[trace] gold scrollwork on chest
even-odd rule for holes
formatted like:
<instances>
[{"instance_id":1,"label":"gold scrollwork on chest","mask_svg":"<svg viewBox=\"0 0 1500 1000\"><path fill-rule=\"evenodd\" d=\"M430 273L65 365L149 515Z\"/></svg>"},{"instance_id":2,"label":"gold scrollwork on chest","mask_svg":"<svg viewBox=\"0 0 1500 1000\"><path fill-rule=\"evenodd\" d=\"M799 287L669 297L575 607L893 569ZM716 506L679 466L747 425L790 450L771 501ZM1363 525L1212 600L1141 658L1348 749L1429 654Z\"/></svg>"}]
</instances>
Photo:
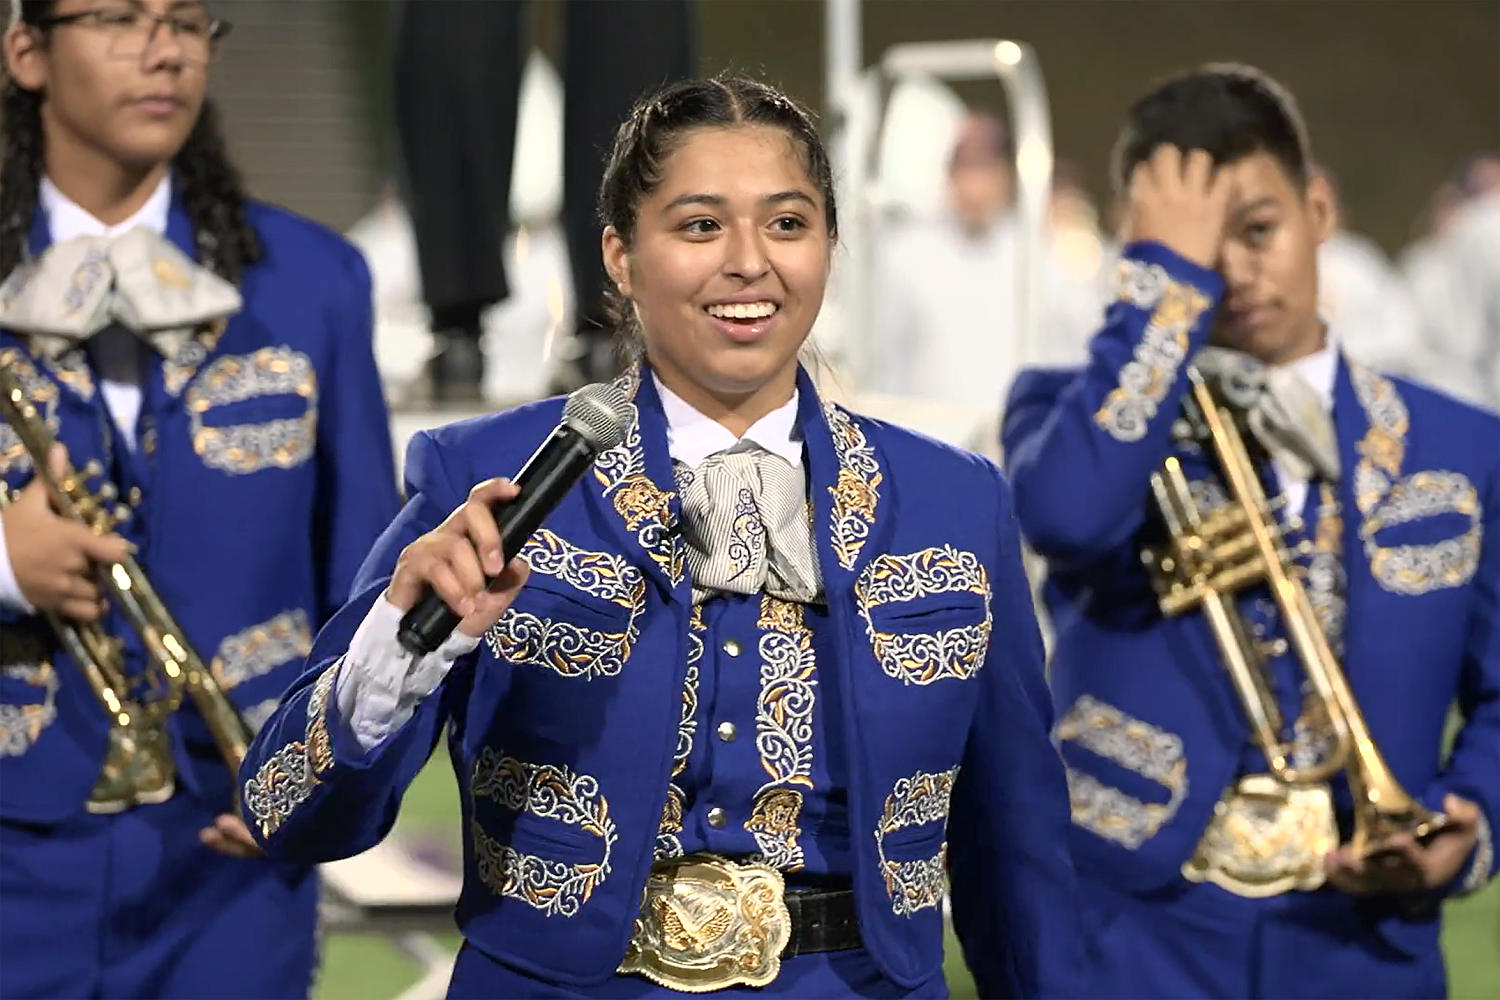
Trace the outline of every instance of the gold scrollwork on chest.
<instances>
[{"instance_id":1,"label":"gold scrollwork on chest","mask_svg":"<svg viewBox=\"0 0 1500 1000\"><path fill-rule=\"evenodd\" d=\"M594 463L594 475L605 497L648 555L660 568L674 586L682 580L684 571L685 545L677 530L677 520L672 511L671 503L676 493L659 488L646 473L645 454L640 433L638 408L632 403L630 425L621 443L601 453ZM632 370L617 378L615 385L633 399L639 385L639 373Z\"/></svg>"},{"instance_id":2,"label":"gold scrollwork on chest","mask_svg":"<svg viewBox=\"0 0 1500 1000\"><path fill-rule=\"evenodd\" d=\"M1477 571L1482 543L1482 509L1477 489L1464 474L1443 470L1419 471L1402 477L1410 419L1408 410L1393 382L1361 364L1350 362L1351 380L1370 427L1356 448L1360 457L1353 474L1356 504L1363 519L1358 530L1375 580L1389 592L1412 596L1467 584ZM1377 537L1383 529L1447 513L1468 519L1467 529L1452 537L1428 544L1382 545Z\"/></svg>"},{"instance_id":3,"label":"gold scrollwork on chest","mask_svg":"<svg viewBox=\"0 0 1500 1000\"><path fill-rule=\"evenodd\" d=\"M574 917L611 872L611 853L618 835L606 801L594 776L576 773L565 766L529 763L504 756L487 747L482 750L474 766L470 788L473 799L493 801L511 812L556 821L599 841L600 857L595 861L575 862L526 854L489 836L477 817L470 825L478 877L496 894L522 901L548 916Z\"/></svg>"},{"instance_id":4,"label":"gold scrollwork on chest","mask_svg":"<svg viewBox=\"0 0 1500 1000\"><path fill-rule=\"evenodd\" d=\"M1056 726L1058 743L1073 742L1095 754L1166 788L1169 797L1166 803L1147 803L1069 765L1067 772L1073 822L1095 834L1133 850L1155 835L1176 813L1187 794L1188 785L1185 755L1180 737L1131 716L1117 708L1088 695L1081 696Z\"/></svg>"},{"instance_id":5,"label":"gold scrollwork on chest","mask_svg":"<svg viewBox=\"0 0 1500 1000\"><path fill-rule=\"evenodd\" d=\"M943 840L936 854L928 858L897 860L887 856L887 838L899 831L939 823L945 828L950 809L952 792L960 768L956 766L946 771L935 773L919 772L898 780L885 800L883 812L874 834L883 880L896 916L911 916L925 908L937 908L942 901L947 843Z\"/></svg>"},{"instance_id":6,"label":"gold scrollwork on chest","mask_svg":"<svg viewBox=\"0 0 1500 1000\"><path fill-rule=\"evenodd\" d=\"M1117 277L1118 297L1137 308L1153 310L1131 360L1120 370L1118 386L1110 391L1094 418L1096 424L1112 437L1125 443L1143 439L1161 403L1169 392L1186 357L1190 331L1213 302L1210 297L1191 285L1175 281L1158 265L1149 265L1127 259L1120 261Z\"/></svg>"},{"instance_id":7,"label":"gold scrollwork on chest","mask_svg":"<svg viewBox=\"0 0 1500 1000\"><path fill-rule=\"evenodd\" d=\"M1418 472L1397 482L1361 524L1360 531L1370 562L1372 574L1386 590L1402 594L1417 595L1440 589L1461 586L1473 578L1479 563L1482 537L1481 506L1477 490L1465 476L1451 471ZM1431 544L1382 546L1375 538L1383 528L1441 514L1456 514L1468 519L1468 526L1461 534Z\"/></svg>"},{"instance_id":8,"label":"gold scrollwork on chest","mask_svg":"<svg viewBox=\"0 0 1500 1000\"><path fill-rule=\"evenodd\" d=\"M975 554L944 545L901 556L884 554L869 562L855 586L856 601L872 647L884 673L907 684L926 685L947 678L963 680L972 677L983 666L993 625L990 585L986 571ZM976 620L929 632L884 631L876 626L876 612L881 608L942 594L974 594L980 599L972 617Z\"/></svg>"},{"instance_id":9,"label":"gold scrollwork on chest","mask_svg":"<svg viewBox=\"0 0 1500 1000\"><path fill-rule=\"evenodd\" d=\"M59 429L58 400L59 389L55 383L41 374L23 350L13 347L0 350L0 363L19 383L36 408L48 430L56 437ZM28 471L33 466L29 454L14 429L5 421L0 421L0 476Z\"/></svg>"},{"instance_id":10,"label":"gold scrollwork on chest","mask_svg":"<svg viewBox=\"0 0 1500 1000\"><path fill-rule=\"evenodd\" d=\"M36 743L44 730L57 719L55 700L60 685L56 672L51 663L44 660L33 664L11 664L0 667L0 673L14 683L24 684L38 691L39 700L20 704L7 702L0 703L0 757L14 757L23 755Z\"/></svg>"},{"instance_id":11,"label":"gold scrollwork on chest","mask_svg":"<svg viewBox=\"0 0 1500 1000\"><path fill-rule=\"evenodd\" d=\"M876 520L883 475L875 450L851 413L833 403L824 403L824 411L840 467L835 485L828 488L832 501L831 542L838 561L846 570L853 568Z\"/></svg>"},{"instance_id":12,"label":"gold scrollwork on chest","mask_svg":"<svg viewBox=\"0 0 1500 1000\"><path fill-rule=\"evenodd\" d=\"M313 637L306 613L299 608L282 612L263 622L225 637L221 642L211 665L211 669L219 685L227 690L291 662L305 659L311 649Z\"/></svg>"},{"instance_id":13,"label":"gold scrollwork on chest","mask_svg":"<svg viewBox=\"0 0 1500 1000\"><path fill-rule=\"evenodd\" d=\"M566 677L609 677L619 675L639 634L638 620L645 607L646 584L641 570L616 554L584 550L543 527L530 539L520 553L535 572L622 609L622 628L610 630L589 627L559 618L545 617L513 607L485 634L485 643L496 657L511 663L543 667Z\"/></svg>"},{"instance_id":14,"label":"gold scrollwork on chest","mask_svg":"<svg viewBox=\"0 0 1500 1000\"><path fill-rule=\"evenodd\" d=\"M185 392L193 448L207 466L238 476L270 468L290 469L307 461L315 452L317 428L317 375L310 358L300 351L284 346L263 348L251 354L222 356L208 364ZM214 410L269 397L295 399L302 412L297 415L256 422L216 424L207 422Z\"/></svg>"}]
</instances>

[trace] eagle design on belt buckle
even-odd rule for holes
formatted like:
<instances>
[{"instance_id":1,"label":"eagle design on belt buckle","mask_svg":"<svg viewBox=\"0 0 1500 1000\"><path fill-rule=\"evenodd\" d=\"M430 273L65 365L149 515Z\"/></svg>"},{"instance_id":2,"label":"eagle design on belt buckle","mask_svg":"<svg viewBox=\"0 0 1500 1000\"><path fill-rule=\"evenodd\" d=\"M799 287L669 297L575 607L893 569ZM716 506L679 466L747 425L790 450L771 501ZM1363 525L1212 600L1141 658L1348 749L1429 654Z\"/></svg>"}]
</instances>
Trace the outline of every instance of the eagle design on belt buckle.
<instances>
[{"instance_id":1,"label":"eagle design on belt buckle","mask_svg":"<svg viewBox=\"0 0 1500 1000\"><path fill-rule=\"evenodd\" d=\"M1183 876L1193 882L1211 882L1230 892L1248 898L1265 898L1291 890L1312 891L1325 881L1324 856L1338 846L1338 834L1328 784L1289 786L1266 774L1243 776L1215 806L1213 818L1192 856L1182 867Z\"/></svg>"},{"instance_id":2,"label":"eagle design on belt buckle","mask_svg":"<svg viewBox=\"0 0 1500 1000\"><path fill-rule=\"evenodd\" d=\"M790 939L790 915L784 899L784 880L778 871L761 863L742 864L704 853L658 863L648 877L642 907L618 973L641 975L658 984L683 992L709 992L741 984L760 988L772 982L780 971L781 954Z\"/></svg>"}]
</instances>

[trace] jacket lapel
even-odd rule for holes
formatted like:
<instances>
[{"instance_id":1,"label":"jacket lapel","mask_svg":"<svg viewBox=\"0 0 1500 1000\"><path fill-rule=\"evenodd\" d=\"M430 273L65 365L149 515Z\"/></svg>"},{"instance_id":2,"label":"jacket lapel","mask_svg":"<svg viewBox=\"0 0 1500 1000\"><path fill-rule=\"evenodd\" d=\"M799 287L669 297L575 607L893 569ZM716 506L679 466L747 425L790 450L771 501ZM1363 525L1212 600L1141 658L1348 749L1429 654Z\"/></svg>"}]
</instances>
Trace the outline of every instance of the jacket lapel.
<instances>
[{"instance_id":1,"label":"jacket lapel","mask_svg":"<svg viewBox=\"0 0 1500 1000\"><path fill-rule=\"evenodd\" d=\"M153 372L151 378L160 378L161 397L167 409L174 409L180 405L184 389L208 359L217 350L229 323L235 322L231 319L206 326L184 342L172 357L163 357L159 375ZM197 259L193 227L179 193L174 185L166 235L190 259Z\"/></svg>"},{"instance_id":2,"label":"jacket lapel","mask_svg":"<svg viewBox=\"0 0 1500 1000\"><path fill-rule=\"evenodd\" d=\"M852 592L855 581L873 556L886 551L894 516L891 483L884 460L862 420L836 404L822 402L806 370L798 368L799 425L803 433L809 468L809 496L812 507L814 535L825 589L829 592Z\"/></svg>"},{"instance_id":3,"label":"jacket lapel","mask_svg":"<svg viewBox=\"0 0 1500 1000\"><path fill-rule=\"evenodd\" d=\"M680 502L675 489L664 489L659 483L676 484L667 445L665 416L648 369L643 363L618 378L615 383L632 399L632 420L622 443L600 454L594 463L588 495L608 529L625 551L640 551L647 557L642 563L674 601L691 604L691 588L684 569L684 545L679 532Z\"/></svg>"},{"instance_id":4,"label":"jacket lapel","mask_svg":"<svg viewBox=\"0 0 1500 1000\"><path fill-rule=\"evenodd\" d=\"M1369 408L1378 384L1390 390L1396 406L1402 405L1390 383L1366 369L1356 370L1342 354L1335 386L1334 417L1342 473L1338 499L1343 519L1342 542L1346 584L1346 603L1344 625L1344 665L1346 674L1357 674L1349 666L1361 662L1375 619L1369 615L1372 579L1370 564L1360 533L1365 519L1399 474L1404 450L1404 426L1391 425L1384 429L1372 421ZM1401 424L1405 423L1403 406Z\"/></svg>"}]
</instances>

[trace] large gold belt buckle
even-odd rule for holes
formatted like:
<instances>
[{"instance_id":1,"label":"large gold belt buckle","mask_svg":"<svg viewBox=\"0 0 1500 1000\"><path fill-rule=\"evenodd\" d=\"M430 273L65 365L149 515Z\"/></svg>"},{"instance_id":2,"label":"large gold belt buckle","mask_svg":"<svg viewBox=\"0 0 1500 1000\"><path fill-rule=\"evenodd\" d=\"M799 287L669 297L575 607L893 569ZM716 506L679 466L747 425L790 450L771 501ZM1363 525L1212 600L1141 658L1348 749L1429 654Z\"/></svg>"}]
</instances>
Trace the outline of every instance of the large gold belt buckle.
<instances>
[{"instance_id":1,"label":"large gold belt buckle","mask_svg":"<svg viewBox=\"0 0 1500 1000\"><path fill-rule=\"evenodd\" d=\"M779 973L781 954L790 939L791 925L782 875L768 865L738 863L712 855L697 854L657 864L648 878L643 903L619 972L639 974L661 985L684 992L709 992L740 984L758 987L771 983Z\"/></svg>"},{"instance_id":2,"label":"large gold belt buckle","mask_svg":"<svg viewBox=\"0 0 1500 1000\"><path fill-rule=\"evenodd\" d=\"M1232 893L1249 898L1264 898L1292 890L1312 891L1325 881L1324 856L1338 845L1338 834L1328 784L1289 785L1266 773L1243 776L1216 805L1213 818L1191 858L1182 866L1182 876L1194 882L1211 882Z\"/></svg>"}]
</instances>

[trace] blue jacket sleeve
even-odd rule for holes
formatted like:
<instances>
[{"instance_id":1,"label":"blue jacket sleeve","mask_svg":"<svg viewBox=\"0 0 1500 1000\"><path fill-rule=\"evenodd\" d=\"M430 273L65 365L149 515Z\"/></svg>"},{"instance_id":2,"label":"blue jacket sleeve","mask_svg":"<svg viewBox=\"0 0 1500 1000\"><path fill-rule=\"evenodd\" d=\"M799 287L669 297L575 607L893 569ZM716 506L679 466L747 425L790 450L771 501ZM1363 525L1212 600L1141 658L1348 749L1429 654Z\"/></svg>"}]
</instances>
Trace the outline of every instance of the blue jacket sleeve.
<instances>
[{"instance_id":1,"label":"blue jacket sleeve","mask_svg":"<svg viewBox=\"0 0 1500 1000\"><path fill-rule=\"evenodd\" d=\"M398 557L407 545L439 524L462 499L443 464L441 452L427 433L418 433L409 447L407 460L409 501L378 540L355 580L353 598L321 629L308 660L309 669L300 677L253 741L240 771L242 813L257 840L271 857L302 863L319 863L357 854L381 840L393 825L403 793L430 755L449 716L461 713L474 657L458 661L438 688L419 703L412 718L366 754L339 716L333 689L354 633L386 586Z\"/></svg>"},{"instance_id":2,"label":"blue jacket sleeve","mask_svg":"<svg viewBox=\"0 0 1500 1000\"><path fill-rule=\"evenodd\" d=\"M333 343L318 411L318 483L314 532L319 626L327 620L351 597L354 575L383 529L389 524L400 506L389 429L389 418L374 357L371 280L363 256L350 247L339 274L338 293L330 300L327 326Z\"/></svg>"},{"instance_id":3,"label":"blue jacket sleeve","mask_svg":"<svg viewBox=\"0 0 1500 1000\"><path fill-rule=\"evenodd\" d=\"M978 678L981 698L955 788L949 830L950 893L955 928L981 997L1080 997L1086 983L1075 876L1068 850L1069 798L1061 759L1050 739L1053 711L1044 673L1043 648L1022 563L1019 535L997 470L1001 549L993 597L994 641Z\"/></svg>"},{"instance_id":4,"label":"blue jacket sleeve","mask_svg":"<svg viewBox=\"0 0 1500 1000\"><path fill-rule=\"evenodd\" d=\"M1481 816L1478 841L1466 866L1449 889L1456 894L1466 894L1482 888L1496 874L1494 832L1500 828L1500 461L1495 462L1482 501L1481 550L1479 566L1475 576L1476 600L1470 619L1464 658L1460 668L1457 703L1463 719L1446 766L1424 798L1431 807L1440 808L1444 794L1451 793L1480 805Z\"/></svg>"},{"instance_id":5,"label":"blue jacket sleeve","mask_svg":"<svg viewBox=\"0 0 1500 1000\"><path fill-rule=\"evenodd\" d=\"M1119 295L1107 312L1104 326L1091 341L1088 364L1060 385L1056 373L1025 371L1014 382L1005 410L1002 443L1021 527L1032 546L1048 559L1084 562L1118 545L1140 526L1150 474L1161 465L1171 450L1171 429L1187 387L1185 363L1205 342L1224 285L1218 274L1192 264L1158 243L1135 243L1127 246L1119 266Z\"/></svg>"}]
</instances>

